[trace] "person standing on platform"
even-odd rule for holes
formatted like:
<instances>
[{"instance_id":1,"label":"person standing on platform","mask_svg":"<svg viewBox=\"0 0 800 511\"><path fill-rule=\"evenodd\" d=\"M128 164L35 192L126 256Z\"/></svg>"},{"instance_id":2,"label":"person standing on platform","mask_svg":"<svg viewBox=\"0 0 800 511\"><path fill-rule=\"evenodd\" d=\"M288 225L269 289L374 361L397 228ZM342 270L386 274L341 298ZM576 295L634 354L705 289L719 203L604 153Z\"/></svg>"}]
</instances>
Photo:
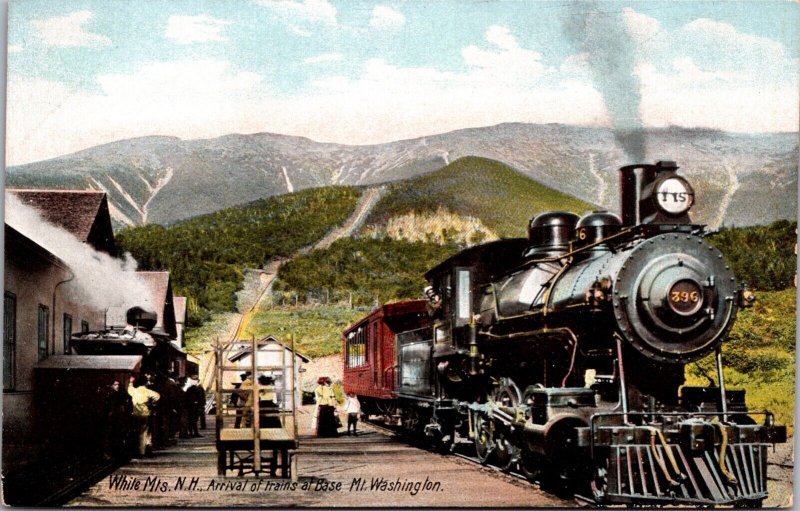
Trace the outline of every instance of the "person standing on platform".
<instances>
[{"instance_id":1,"label":"person standing on platform","mask_svg":"<svg viewBox=\"0 0 800 511\"><path fill-rule=\"evenodd\" d=\"M243 382L248 378L249 372L244 372L240 374L241 382L233 384L234 390L230 397L230 403L236 410L236 415L234 427L239 428L241 427L242 417L242 407L245 401L239 391Z\"/></svg>"},{"instance_id":2,"label":"person standing on platform","mask_svg":"<svg viewBox=\"0 0 800 511\"><path fill-rule=\"evenodd\" d=\"M335 413L335 409L337 402L334 392L331 386L332 380L328 377L321 377L318 381L318 385L315 391L315 400L318 408L316 429L318 437L334 437L338 436L338 428Z\"/></svg>"},{"instance_id":3,"label":"person standing on platform","mask_svg":"<svg viewBox=\"0 0 800 511\"><path fill-rule=\"evenodd\" d=\"M282 425L279 414L279 409L276 400L274 381L273 377L265 375L260 375L258 379L260 388L259 395L259 407L260 413L259 426L263 428L281 428Z\"/></svg>"},{"instance_id":4,"label":"person standing on platform","mask_svg":"<svg viewBox=\"0 0 800 511\"><path fill-rule=\"evenodd\" d=\"M248 428L252 427L252 421L254 397L254 386L252 376L248 371L239 388L239 401L241 408L241 416L243 418L239 426L243 428Z\"/></svg>"},{"instance_id":5,"label":"person standing on platform","mask_svg":"<svg viewBox=\"0 0 800 511\"><path fill-rule=\"evenodd\" d=\"M114 380L111 385L104 390L104 418L103 439L102 446L103 450L102 455L105 460L122 457L125 449L125 433L128 429L126 422L130 417L130 410L126 405L130 398L125 391L121 388L119 380Z\"/></svg>"},{"instance_id":6,"label":"person standing on platform","mask_svg":"<svg viewBox=\"0 0 800 511\"><path fill-rule=\"evenodd\" d=\"M187 432L190 437L196 438L201 436L198 431L198 422L204 414L205 400L205 393L203 389L193 377L188 377L186 383L185 390L187 401Z\"/></svg>"},{"instance_id":7,"label":"person standing on platform","mask_svg":"<svg viewBox=\"0 0 800 511\"><path fill-rule=\"evenodd\" d=\"M351 392L347 395L346 400L345 411L347 415L347 433L349 437L351 434L351 426L352 428L352 436L357 436L357 426L358 418L361 412L361 405L355 393Z\"/></svg>"},{"instance_id":8,"label":"person standing on platform","mask_svg":"<svg viewBox=\"0 0 800 511\"><path fill-rule=\"evenodd\" d=\"M151 372L145 373L146 387L147 388L160 396L159 402L152 402L150 408L149 422L150 444L153 450L161 449L167 445L168 427L169 396L166 391L165 382L165 376L161 374L155 374Z\"/></svg>"},{"instance_id":9,"label":"person standing on platform","mask_svg":"<svg viewBox=\"0 0 800 511\"><path fill-rule=\"evenodd\" d=\"M185 376L176 379L175 383L176 383L178 390L176 394L179 400L176 406L177 413L177 425L178 437L182 439L190 438L189 423L190 411L189 396L187 390L189 387L189 378Z\"/></svg>"},{"instance_id":10,"label":"person standing on platform","mask_svg":"<svg viewBox=\"0 0 800 511\"><path fill-rule=\"evenodd\" d=\"M128 388L128 393L131 397L133 406L133 416L137 423L138 437L138 452L139 456L145 456L148 445L152 443L150 432L150 424L151 408L160 398L160 394L147 388L133 376L131 376Z\"/></svg>"}]
</instances>

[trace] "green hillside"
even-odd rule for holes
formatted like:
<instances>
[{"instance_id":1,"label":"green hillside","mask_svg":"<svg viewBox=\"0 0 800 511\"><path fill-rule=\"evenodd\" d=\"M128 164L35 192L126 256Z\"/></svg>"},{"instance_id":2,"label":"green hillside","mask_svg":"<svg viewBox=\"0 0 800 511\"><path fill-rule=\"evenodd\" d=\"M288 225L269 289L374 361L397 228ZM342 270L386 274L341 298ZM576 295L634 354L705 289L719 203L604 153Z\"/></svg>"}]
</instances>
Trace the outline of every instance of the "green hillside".
<instances>
[{"instance_id":1,"label":"green hillside","mask_svg":"<svg viewBox=\"0 0 800 511\"><path fill-rule=\"evenodd\" d=\"M335 227L343 223L353 210L360 194L357 189L346 187L325 187L259 200L244 206L225 209L214 213L193 218L168 227L153 225L123 229L115 236L121 250L130 252L142 270L169 270L171 274L175 294L188 296L190 320L202 319L208 311L229 311L235 309L235 291L241 288L244 268L259 268L272 258L289 256L297 250L318 240Z\"/></svg>"},{"instance_id":2,"label":"green hillside","mask_svg":"<svg viewBox=\"0 0 800 511\"><path fill-rule=\"evenodd\" d=\"M769 410L775 414L776 423L789 425L790 435L793 429L794 396L795 384L796 289L792 287L781 291L766 291L757 293L757 300L752 308L740 311L728 341L723 346L725 384L730 388L746 390L746 400L749 409L755 411ZM717 379L713 355L702 360L687 366L687 384L704 386Z\"/></svg>"},{"instance_id":3,"label":"green hillside","mask_svg":"<svg viewBox=\"0 0 800 511\"><path fill-rule=\"evenodd\" d=\"M296 294L300 303L314 301L326 303L349 303L360 306L367 306L378 303L421 297L425 281L423 275L426 271L459 250L456 245L440 245L435 243L411 242L405 240L358 238L343 238L336 241L328 249L316 250L287 262L280 267L277 282L273 289L284 295L276 298L279 303L291 303Z\"/></svg>"},{"instance_id":4,"label":"green hillside","mask_svg":"<svg viewBox=\"0 0 800 511\"><path fill-rule=\"evenodd\" d=\"M762 290L781 290L793 285L797 261L795 251L797 223L786 220L780 220L769 225L734 228L723 228L707 237L708 241L724 253L739 281L745 283L751 288Z\"/></svg>"},{"instance_id":5,"label":"green hillside","mask_svg":"<svg viewBox=\"0 0 800 511\"><path fill-rule=\"evenodd\" d=\"M297 351L312 358L327 356L340 353L341 349L341 332L348 326L368 314L368 310L352 308L335 306L316 306L278 307L259 310L254 316L244 333L243 337L248 338L252 336L259 338L270 334L288 343L289 333L294 336Z\"/></svg>"},{"instance_id":6,"label":"green hillside","mask_svg":"<svg viewBox=\"0 0 800 511\"><path fill-rule=\"evenodd\" d=\"M500 237L517 237L525 235L527 222L537 213L550 210L567 210L580 214L593 208L589 204L540 184L502 163L480 157L464 157L435 172L391 185L389 192L378 203L366 221L367 225L373 224L384 225L393 217L414 211L432 213L443 207L460 215L475 217Z\"/></svg>"}]
</instances>

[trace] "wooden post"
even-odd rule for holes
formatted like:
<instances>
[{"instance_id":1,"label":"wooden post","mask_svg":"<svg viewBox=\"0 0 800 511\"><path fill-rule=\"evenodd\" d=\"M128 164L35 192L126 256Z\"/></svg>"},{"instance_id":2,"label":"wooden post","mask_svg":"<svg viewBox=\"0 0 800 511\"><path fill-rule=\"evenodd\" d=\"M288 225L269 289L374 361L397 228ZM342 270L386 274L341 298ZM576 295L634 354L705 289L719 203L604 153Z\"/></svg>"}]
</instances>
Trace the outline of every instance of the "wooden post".
<instances>
[{"instance_id":1,"label":"wooden post","mask_svg":"<svg viewBox=\"0 0 800 511\"><path fill-rule=\"evenodd\" d=\"M216 411L215 415L216 435L218 454L218 475L224 476L226 471L225 468L225 453L220 441L221 431L224 426L223 421L222 408L223 404L222 395L222 375L217 373L221 372L223 363L221 362L222 354L222 348L218 335L215 340L214 351L214 369L216 377L214 382Z\"/></svg>"},{"instance_id":2,"label":"wooden post","mask_svg":"<svg viewBox=\"0 0 800 511\"><path fill-rule=\"evenodd\" d=\"M251 336L252 353L251 364L252 371L251 375L252 381L251 389L252 395L252 406L250 411L252 415L252 421L251 425L254 442L253 459L253 468L256 473L261 472L261 457L259 413L259 386L256 369L258 364L257 363L258 347L255 336Z\"/></svg>"},{"instance_id":3,"label":"wooden post","mask_svg":"<svg viewBox=\"0 0 800 511\"><path fill-rule=\"evenodd\" d=\"M292 366L292 385L291 389L293 438L296 442L298 438L297 409L300 404L299 395L299 374L296 362L297 358L295 348L294 335L290 333L291 358ZM290 468L289 466L291 480L295 482L298 480L297 467L297 452L293 450L289 453L290 461Z\"/></svg>"}]
</instances>

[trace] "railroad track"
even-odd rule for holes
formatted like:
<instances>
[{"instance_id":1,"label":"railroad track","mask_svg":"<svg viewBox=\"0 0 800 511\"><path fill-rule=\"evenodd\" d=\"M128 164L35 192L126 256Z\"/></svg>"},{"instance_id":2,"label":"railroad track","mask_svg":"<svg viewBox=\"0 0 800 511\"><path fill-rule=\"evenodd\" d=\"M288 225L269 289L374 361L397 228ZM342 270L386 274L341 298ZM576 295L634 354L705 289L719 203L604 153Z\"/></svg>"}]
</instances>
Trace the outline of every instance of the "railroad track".
<instances>
[{"instance_id":1,"label":"railroad track","mask_svg":"<svg viewBox=\"0 0 800 511\"><path fill-rule=\"evenodd\" d=\"M489 464L482 463L477 457L453 450L449 455L466 460L491 470L497 473L530 483L532 483L522 474L516 470L504 470L499 467ZM399 437L400 436L397 431L371 421L365 421L369 426L385 434ZM534 482L537 484L540 482L536 481Z\"/></svg>"},{"instance_id":2,"label":"railroad track","mask_svg":"<svg viewBox=\"0 0 800 511\"><path fill-rule=\"evenodd\" d=\"M20 473L9 476L4 476L4 487L6 499L9 493L13 493L15 502L11 502L11 506L50 507L57 507L63 505L89 487L99 481L119 467L120 462L115 460L99 461L77 459L72 462L66 463L56 466L38 466L25 469Z\"/></svg>"},{"instance_id":3,"label":"railroad track","mask_svg":"<svg viewBox=\"0 0 800 511\"><path fill-rule=\"evenodd\" d=\"M503 470L502 468L489 464L484 464L475 456L454 450L449 454L455 457L471 462L488 469L501 476L508 477L530 484L534 484L541 489L541 480L531 481L516 468L509 470ZM385 434L397 437L401 436L397 431L377 423L370 421L365 421L370 427ZM577 494L573 497L577 507L594 507L598 505L591 498ZM793 464L788 464L775 461L768 461L768 466L778 467L786 469L793 470ZM768 477L768 480L779 482L786 482L781 478ZM414 445L413 441L408 443ZM415 447L424 448L418 445Z\"/></svg>"}]
</instances>

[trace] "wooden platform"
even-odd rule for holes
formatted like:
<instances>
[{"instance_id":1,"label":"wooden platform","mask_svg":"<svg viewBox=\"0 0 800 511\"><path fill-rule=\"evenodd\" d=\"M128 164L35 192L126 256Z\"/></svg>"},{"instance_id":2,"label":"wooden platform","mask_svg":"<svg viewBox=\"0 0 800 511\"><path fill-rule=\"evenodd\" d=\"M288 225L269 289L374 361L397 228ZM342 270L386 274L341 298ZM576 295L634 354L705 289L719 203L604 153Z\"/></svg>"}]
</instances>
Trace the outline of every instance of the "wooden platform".
<instances>
[{"instance_id":1,"label":"wooden platform","mask_svg":"<svg viewBox=\"0 0 800 511\"><path fill-rule=\"evenodd\" d=\"M219 433L219 442L237 442L248 441L252 442L253 436L253 430L250 428L222 428ZM296 440L289 430L281 428L260 428L260 438L262 441L277 442L290 442Z\"/></svg>"},{"instance_id":2,"label":"wooden platform","mask_svg":"<svg viewBox=\"0 0 800 511\"><path fill-rule=\"evenodd\" d=\"M421 450L359 423L359 437L320 438L312 436L311 422L312 407L307 407L299 416L301 442L297 457L299 480L294 487L289 481L273 478L253 478L221 477L216 474L215 430L211 429L201 431L205 437L180 441L179 445L156 453L151 457L135 460L102 480L66 505L85 507L161 508L184 507L216 508L311 507L404 507L575 508L578 504L541 491L537 486L454 456L445 456ZM768 480L770 498L765 503L767 507L786 506L791 494L791 468L786 468L787 483ZM422 484L419 492L389 489L380 483L398 481ZM424 489L425 480L441 485L436 489ZM118 482L125 478L126 486L112 486L112 478ZM791 444L781 444L777 448L791 450ZM257 491L251 491L252 483L260 484ZM784 491L777 489L778 483L787 487Z\"/></svg>"},{"instance_id":3,"label":"wooden platform","mask_svg":"<svg viewBox=\"0 0 800 511\"><path fill-rule=\"evenodd\" d=\"M204 438L185 440L178 445L122 467L66 505L84 507L145 507L156 508L189 507L239 508L290 507L508 507L573 507L575 502L562 500L542 492L535 486L459 458L423 451L360 423L358 437L318 438L310 430L313 407L307 407L299 417L300 431L300 447L297 454L299 480L295 482L273 477L220 477L216 472L215 430L204 430ZM399 479L401 484L418 485L418 493L411 489L390 489L386 485ZM127 487L119 483L124 476Z\"/></svg>"}]
</instances>

